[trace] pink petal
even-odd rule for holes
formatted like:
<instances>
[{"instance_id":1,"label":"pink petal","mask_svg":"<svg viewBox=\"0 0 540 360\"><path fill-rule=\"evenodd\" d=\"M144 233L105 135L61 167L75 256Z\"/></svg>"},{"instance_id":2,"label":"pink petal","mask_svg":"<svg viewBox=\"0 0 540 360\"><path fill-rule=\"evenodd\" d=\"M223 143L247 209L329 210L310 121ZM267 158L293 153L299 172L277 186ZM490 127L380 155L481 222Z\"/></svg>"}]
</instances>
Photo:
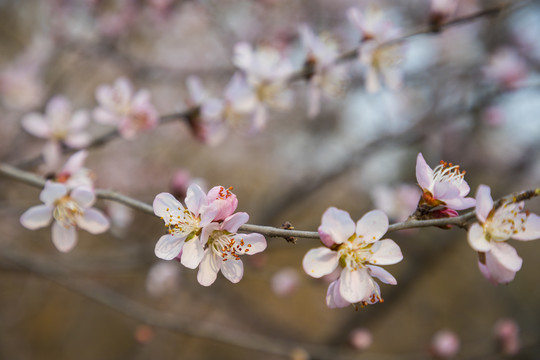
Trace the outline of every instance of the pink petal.
<instances>
[{"instance_id":1,"label":"pink petal","mask_svg":"<svg viewBox=\"0 0 540 360\"><path fill-rule=\"evenodd\" d=\"M98 103L102 106L104 106L108 108L113 108L115 103L114 102L113 97L114 99L113 91L112 87L108 85L102 85L98 86L95 92L95 96Z\"/></svg>"},{"instance_id":2,"label":"pink petal","mask_svg":"<svg viewBox=\"0 0 540 360\"><path fill-rule=\"evenodd\" d=\"M373 244L372 249L373 253L369 261L370 263L380 265L389 265L394 264L400 262L403 258L400 248L393 240L388 239L384 239L377 242Z\"/></svg>"},{"instance_id":3,"label":"pink petal","mask_svg":"<svg viewBox=\"0 0 540 360\"><path fill-rule=\"evenodd\" d=\"M534 240L540 238L540 218L538 215L531 213L527 218L526 222L524 225L526 231L521 231L517 234L512 236L513 239L524 241Z\"/></svg>"},{"instance_id":4,"label":"pink petal","mask_svg":"<svg viewBox=\"0 0 540 360\"><path fill-rule=\"evenodd\" d=\"M94 109L92 113L92 116L96 122L109 125L118 126L123 117L123 116L116 114L104 109L104 108L99 107L99 108Z\"/></svg>"},{"instance_id":5,"label":"pink petal","mask_svg":"<svg viewBox=\"0 0 540 360\"><path fill-rule=\"evenodd\" d=\"M453 199L459 197L459 190L456 185L448 182L436 182L433 187L433 191L432 191L434 198L444 201Z\"/></svg>"},{"instance_id":6,"label":"pink petal","mask_svg":"<svg viewBox=\"0 0 540 360\"><path fill-rule=\"evenodd\" d=\"M132 101L132 106L135 107L141 107L146 108L150 102L150 93L149 91L145 89L140 89L135 95Z\"/></svg>"},{"instance_id":7,"label":"pink petal","mask_svg":"<svg viewBox=\"0 0 540 360\"><path fill-rule=\"evenodd\" d=\"M215 186L209 191L207 196L208 200L218 211L215 217L215 221L223 220L233 214L237 207L238 201L236 195L228 189L226 189L222 186Z\"/></svg>"},{"instance_id":8,"label":"pink petal","mask_svg":"<svg viewBox=\"0 0 540 360\"><path fill-rule=\"evenodd\" d=\"M227 279L233 283L238 283L242 279L244 270L242 261L240 259L230 258L221 262L221 270L223 274Z\"/></svg>"},{"instance_id":9,"label":"pink petal","mask_svg":"<svg viewBox=\"0 0 540 360\"><path fill-rule=\"evenodd\" d=\"M71 115L71 105L69 101L64 96L58 95L52 98L46 105L46 113L48 118L50 119L63 118L67 118L67 116Z\"/></svg>"},{"instance_id":10,"label":"pink petal","mask_svg":"<svg viewBox=\"0 0 540 360\"><path fill-rule=\"evenodd\" d=\"M64 143L70 147L76 149L84 148L85 147L90 143L91 139L90 135L86 133L73 133L68 135L67 135L65 139L64 138Z\"/></svg>"},{"instance_id":11,"label":"pink petal","mask_svg":"<svg viewBox=\"0 0 540 360\"><path fill-rule=\"evenodd\" d=\"M127 78L121 77L116 80L114 84L114 91L118 93L120 96L120 98L130 101L133 93L133 87L131 83Z\"/></svg>"},{"instance_id":12,"label":"pink petal","mask_svg":"<svg viewBox=\"0 0 540 360\"><path fill-rule=\"evenodd\" d=\"M216 280L220 267L219 262L222 262L222 259L217 257L211 249L207 249L200 264L197 279L200 284L204 286L208 286L212 284Z\"/></svg>"},{"instance_id":13,"label":"pink petal","mask_svg":"<svg viewBox=\"0 0 540 360\"><path fill-rule=\"evenodd\" d=\"M456 198L450 199L443 199L448 207L452 209L458 210L462 210L470 208L475 206L477 201L473 198L469 197L465 198L457 197Z\"/></svg>"},{"instance_id":14,"label":"pink petal","mask_svg":"<svg viewBox=\"0 0 540 360\"><path fill-rule=\"evenodd\" d=\"M79 170L84 167L84 162L85 162L88 155L88 152L85 150L80 150L69 157L61 171L62 173L66 173L73 174Z\"/></svg>"},{"instance_id":15,"label":"pink petal","mask_svg":"<svg viewBox=\"0 0 540 360\"><path fill-rule=\"evenodd\" d=\"M249 219L249 215L247 213L243 212L239 212L228 217L224 220L222 225L222 229L229 231L231 233L236 233L239 227L246 223Z\"/></svg>"},{"instance_id":16,"label":"pink petal","mask_svg":"<svg viewBox=\"0 0 540 360\"><path fill-rule=\"evenodd\" d=\"M344 268L341 273L340 279L340 293L342 297L346 300L351 303L359 302L365 299L370 293L370 276L365 268L356 270L351 270L347 268Z\"/></svg>"},{"instance_id":17,"label":"pink petal","mask_svg":"<svg viewBox=\"0 0 540 360\"><path fill-rule=\"evenodd\" d=\"M433 171L426 162L422 154L423 153L419 153L417 157L416 168L416 176L418 184L424 189L428 190L431 186L433 175Z\"/></svg>"},{"instance_id":18,"label":"pink petal","mask_svg":"<svg viewBox=\"0 0 540 360\"><path fill-rule=\"evenodd\" d=\"M81 228L87 231L92 234L99 234L104 232L108 230L110 226L110 223L107 217L100 211L93 208L85 209L83 216L77 218L77 225Z\"/></svg>"},{"instance_id":19,"label":"pink petal","mask_svg":"<svg viewBox=\"0 0 540 360\"><path fill-rule=\"evenodd\" d=\"M62 152L60 143L55 140L51 140L46 143L42 151L45 163L50 170L57 169L59 166L60 161Z\"/></svg>"},{"instance_id":20,"label":"pink petal","mask_svg":"<svg viewBox=\"0 0 540 360\"><path fill-rule=\"evenodd\" d=\"M68 191L67 187L64 184L51 181L47 181L44 188L40 194L40 200L47 205L51 205L57 200L62 197L66 195Z\"/></svg>"},{"instance_id":21,"label":"pink petal","mask_svg":"<svg viewBox=\"0 0 540 360\"><path fill-rule=\"evenodd\" d=\"M184 207L174 196L169 193L164 192L157 195L156 196L153 202L153 209L156 216L163 218L166 223L170 222L175 219L176 214L183 215Z\"/></svg>"},{"instance_id":22,"label":"pink petal","mask_svg":"<svg viewBox=\"0 0 540 360\"><path fill-rule=\"evenodd\" d=\"M358 237L363 238L364 242L369 243L375 242L381 238L386 232L389 224L387 215L383 211L379 210L372 210L364 215L356 224L356 233Z\"/></svg>"},{"instance_id":23,"label":"pink petal","mask_svg":"<svg viewBox=\"0 0 540 360\"><path fill-rule=\"evenodd\" d=\"M511 282L515 277L516 271L509 269L504 265L494 256L493 256L491 251L485 254L485 258L486 264L478 263L480 270L485 277L491 282L495 284L505 284Z\"/></svg>"},{"instance_id":24,"label":"pink petal","mask_svg":"<svg viewBox=\"0 0 540 360\"><path fill-rule=\"evenodd\" d=\"M62 252L68 252L73 249L77 242L77 236L76 227L74 226L65 227L55 221L52 226L52 237L53 243L58 250Z\"/></svg>"},{"instance_id":25,"label":"pink petal","mask_svg":"<svg viewBox=\"0 0 540 360\"><path fill-rule=\"evenodd\" d=\"M388 284L395 285L397 284L397 280L387 271L381 267L372 265L368 265L367 267L369 270L369 274L373 277L375 277L379 279L384 283Z\"/></svg>"},{"instance_id":26,"label":"pink petal","mask_svg":"<svg viewBox=\"0 0 540 360\"><path fill-rule=\"evenodd\" d=\"M95 195L92 189L90 188L80 187L76 187L78 188L73 189L70 195L70 197L74 200L81 206L85 208L89 207L94 204L95 200Z\"/></svg>"},{"instance_id":27,"label":"pink petal","mask_svg":"<svg viewBox=\"0 0 540 360\"><path fill-rule=\"evenodd\" d=\"M493 200L490 194L490 187L485 185L480 185L477 190L476 195L476 215L478 219L481 223L485 223L489 214L493 207Z\"/></svg>"},{"instance_id":28,"label":"pink petal","mask_svg":"<svg viewBox=\"0 0 540 360\"><path fill-rule=\"evenodd\" d=\"M161 236L157 243L155 247L155 255L159 258L166 260L171 260L178 256L184 245L185 237L176 237L167 233L166 235Z\"/></svg>"},{"instance_id":29,"label":"pink petal","mask_svg":"<svg viewBox=\"0 0 540 360\"><path fill-rule=\"evenodd\" d=\"M490 254L503 266L509 270L516 272L520 270L522 265L523 260L517 255L517 251L513 247L508 244L504 242L493 242L491 246L491 251L485 255Z\"/></svg>"},{"instance_id":30,"label":"pink petal","mask_svg":"<svg viewBox=\"0 0 540 360\"><path fill-rule=\"evenodd\" d=\"M200 263L204 255L204 249L199 238L195 237L187 241L186 241L183 247L183 252L181 258L181 263L186 267L191 269L195 269Z\"/></svg>"},{"instance_id":31,"label":"pink petal","mask_svg":"<svg viewBox=\"0 0 540 360\"><path fill-rule=\"evenodd\" d=\"M30 208L21 215L20 221L23 226L28 229L33 230L44 227L49 225L51 221L54 208L48 205L38 205Z\"/></svg>"},{"instance_id":32,"label":"pink petal","mask_svg":"<svg viewBox=\"0 0 540 360\"><path fill-rule=\"evenodd\" d=\"M306 254L303 259L303 267L305 272L312 277L319 278L323 276L331 273L335 270L338 265L339 261L339 256L337 252L324 247L320 247L318 248L309 250Z\"/></svg>"},{"instance_id":33,"label":"pink petal","mask_svg":"<svg viewBox=\"0 0 540 360\"><path fill-rule=\"evenodd\" d=\"M326 297L326 303L329 308L342 308L352 304L346 300L341 296L339 286L340 282L338 278L329 285Z\"/></svg>"},{"instance_id":34,"label":"pink petal","mask_svg":"<svg viewBox=\"0 0 540 360\"><path fill-rule=\"evenodd\" d=\"M322 243L329 247L335 244L341 244L354 234L355 230L355 225L348 212L333 207L329 207L322 216L321 226L319 226L318 230Z\"/></svg>"},{"instance_id":35,"label":"pink petal","mask_svg":"<svg viewBox=\"0 0 540 360\"><path fill-rule=\"evenodd\" d=\"M483 227L477 223L473 223L469 229L468 234L468 241L471 247L475 250L479 252L486 252L490 251L491 247L490 242L486 238Z\"/></svg>"},{"instance_id":36,"label":"pink petal","mask_svg":"<svg viewBox=\"0 0 540 360\"><path fill-rule=\"evenodd\" d=\"M193 184L189 186L185 200L186 206L189 210L197 216L199 215L202 207L207 205L208 201L206 195L202 190L197 184Z\"/></svg>"},{"instance_id":37,"label":"pink petal","mask_svg":"<svg viewBox=\"0 0 540 360\"><path fill-rule=\"evenodd\" d=\"M31 113L24 116L21 122L23 128L29 133L37 137L42 138L48 138L52 135L50 134L51 129L49 124L41 114L35 113Z\"/></svg>"},{"instance_id":38,"label":"pink petal","mask_svg":"<svg viewBox=\"0 0 540 360\"><path fill-rule=\"evenodd\" d=\"M252 233L250 234L237 234L235 237L235 241L238 243L242 241L245 243L242 250L237 253L241 254L245 254L252 255L264 251L267 246L266 238L262 235L257 233Z\"/></svg>"}]
</instances>

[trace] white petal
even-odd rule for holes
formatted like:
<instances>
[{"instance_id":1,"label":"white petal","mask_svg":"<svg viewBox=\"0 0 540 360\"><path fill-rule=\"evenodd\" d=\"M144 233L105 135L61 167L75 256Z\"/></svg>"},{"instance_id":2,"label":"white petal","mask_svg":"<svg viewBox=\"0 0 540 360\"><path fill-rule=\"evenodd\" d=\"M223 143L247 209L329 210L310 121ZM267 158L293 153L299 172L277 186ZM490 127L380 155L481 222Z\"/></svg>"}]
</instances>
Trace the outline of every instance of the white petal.
<instances>
[{"instance_id":1,"label":"white petal","mask_svg":"<svg viewBox=\"0 0 540 360\"><path fill-rule=\"evenodd\" d=\"M335 270L338 265L339 261L339 256L337 252L324 247L309 250L306 254L303 259L303 267L305 272L312 277L319 278L325 275L329 274Z\"/></svg>"},{"instance_id":2,"label":"white petal","mask_svg":"<svg viewBox=\"0 0 540 360\"><path fill-rule=\"evenodd\" d=\"M21 224L28 229L33 230L44 227L49 225L52 219L53 207L46 205L38 205L30 208L21 215L20 220Z\"/></svg>"},{"instance_id":3,"label":"white petal","mask_svg":"<svg viewBox=\"0 0 540 360\"><path fill-rule=\"evenodd\" d=\"M225 260L222 260L221 265L221 270L223 274L227 279L233 283L238 283L242 279L244 270L242 261L239 259L229 258Z\"/></svg>"},{"instance_id":4,"label":"white petal","mask_svg":"<svg viewBox=\"0 0 540 360\"><path fill-rule=\"evenodd\" d=\"M485 185L480 185L477 190L476 195L476 215L478 219L481 223L485 223L489 214L493 207L493 200L490 194L490 187Z\"/></svg>"},{"instance_id":5,"label":"white petal","mask_svg":"<svg viewBox=\"0 0 540 360\"><path fill-rule=\"evenodd\" d=\"M433 175L433 171L426 162L422 154L423 153L419 153L417 157L416 168L416 176L418 184L424 189L429 189L431 185Z\"/></svg>"},{"instance_id":6,"label":"white petal","mask_svg":"<svg viewBox=\"0 0 540 360\"><path fill-rule=\"evenodd\" d=\"M78 187L74 189L73 189L70 195L70 197L74 200L81 206L85 208L89 207L94 204L95 200L95 195L92 189L90 188L82 187Z\"/></svg>"},{"instance_id":7,"label":"white petal","mask_svg":"<svg viewBox=\"0 0 540 360\"><path fill-rule=\"evenodd\" d=\"M71 131L78 132L84 129L88 124L90 120L90 116L87 110L77 110L73 115L71 119L71 121L69 125Z\"/></svg>"},{"instance_id":8,"label":"white petal","mask_svg":"<svg viewBox=\"0 0 540 360\"><path fill-rule=\"evenodd\" d=\"M52 239L55 246L59 251L64 252L68 252L73 249L77 242L77 234L75 226L64 227L55 221L52 226Z\"/></svg>"},{"instance_id":9,"label":"white petal","mask_svg":"<svg viewBox=\"0 0 540 360\"><path fill-rule=\"evenodd\" d=\"M336 244L340 244L346 241L349 237L353 235L355 231L355 225L348 212L333 207L329 207L325 212L322 217L321 225L319 226L318 231L322 241L326 246L330 247Z\"/></svg>"},{"instance_id":10,"label":"white petal","mask_svg":"<svg viewBox=\"0 0 540 360\"><path fill-rule=\"evenodd\" d=\"M163 218L166 223L170 223L171 217L179 213L179 215L183 215L184 207L174 196L169 193L164 192L157 195L156 196L153 202L153 209L155 214L159 217Z\"/></svg>"},{"instance_id":11,"label":"white petal","mask_svg":"<svg viewBox=\"0 0 540 360\"><path fill-rule=\"evenodd\" d=\"M377 242L372 246L373 255L371 257L369 261L374 264L381 265L389 265L394 264L400 262L403 258L400 248L393 240L389 239L385 239Z\"/></svg>"},{"instance_id":12,"label":"white petal","mask_svg":"<svg viewBox=\"0 0 540 360\"><path fill-rule=\"evenodd\" d=\"M221 228L220 224L213 222L209 224L202 228L201 235L200 234L201 242L202 244L206 244L208 241L209 236L211 235L213 231L220 230L221 230Z\"/></svg>"},{"instance_id":13,"label":"white petal","mask_svg":"<svg viewBox=\"0 0 540 360\"><path fill-rule=\"evenodd\" d=\"M62 153L60 141L52 140L47 142L44 146L42 150L42 154L46 165L50 172L51 171L56 170L60 165L60 161Z\"/></svg>"},{"instance_id":14,"label":"white petal","mask_svg":"<svg viewBox=\"0 0 540 360\"><path fill-rule=\"evenodd\" d=\"M51 181L47 181L44 188L40 194L40 200L47 205L51 205L58 199L66 195L68 191L67 187L64 184Z\"/></svg>"},{"instance_id":15,"label":"white petal","mask_svg":"<svg viewBox=\"0 0 540 360\"><path fill-rule=\"evenodd\" d=\"M386 232L389 224L387 215L383 211L379 210L372 210L364 215L357 223L356 228L356 233L358 237L363 239L363 241L367 243L371 243L376 241L380 239Z\"/></svg>"},{"instance_id":16,"label":"white petal","mask_svg":"<svg viewBox=\"0 0 540 360\"><path fill-rule=\"evenodd\" d=\"M123 116L112 112L103 108L100 107L93 110L92 115L93 119L98 123L110 125L117 126L123 118Z\"/></svg>"},{"instance_id":17,"label":"white petal","mask_svg":"<svg viewBox=\"0 0 540 360\"><path fill-rule=\"evenodd\" d=\"M468 241L471 247L475 250L479 252L488 252L491 248L491 244L486 238L483 227L479 223L475 223L471 225L471 226L468 232Z\"/></svg>"},{"instance_id":18,"label":"white petal","mask_svg":"<svg viewBox=\"0 0 540 360\"><path fill-rule=\"evenodd\" d=\"M93 234L97 234L102 233L108 230L110 226L110 222L101 211L93 208L85 209L83 216L77 218L77 225L81 228Z\"/></svg>"},{"instance_id":19,"label":"white petal","mask_svg":"<svg viewBox=\"0 0 540 360\"><path fill-rule=\"evenodd\" d=\"M239 227L244 224L249 220L249 216L247 213L243 212L239 212L228 217L223 221L222 228L225 230L229 231L231 233L236 233Z\"/></svg>"},{"instance_id":20,"label":"white petal","mask_svg":"<svg viewBox=\"0 0 540 360\"><path fill-rule=\"evenodd\" d=\"M513 239L525 241L539 239L540 237L540 216L531 213L527 218L526 222L524 225L526 231L521 231L517 234L512 236Z\"/></svg>"},{"instance_id":21,"label":"white petal","mask_svg":"<svg viewBox=\"0 0 540 360\"><path fill-rule=\"evenodd\" d=\"M83 168L84 164L85 161L89 153L85 150L80 150L75 153L69 157L62 169L62 172L68 172L66 173L72 174Z\"/></svg>"},{"instance_id":22,"label":"white petal","mask_svg":"<svg viewBox=\"0 0 540 360\"><path fill-rule=\"evenodd\" d=\"M517 251L513 247L508 244L504 242L494 242L491 247L491 251L485 255L490 254L497 259L498 262L509 270L516 272L520 270L523 262L521 258L517 255Z\"/></svg>"},{"instance_id":23,"label":"white petal","mask_svg":"<svg viewBox=\"0 0 540 360\"><path fill-rule=\"evenodd\" d=\"M218 263L223 260L219 258L209 249L207 249L201 262L199 268L197 279L200 284L204 286L208 286L212 284L216 279L220 268Z\"/></svg>"},{"instance_id":24,"label":"white petal","mask_svg":"<svg viewBox=\"0 0 540 360\"><path fill-rule=\"evenodd\" d=\"M492 251L485 253L485 257L486 265L478 263L480 270L485 277L493 283L498 284L505 284L511 282L515 277L516 271L509 269L503 264L499 260L497 257L493 256Z\"/></svg>"},{"instance_id":25,"label":"white petal","mask_svg":"<svg viewBox=\"0 0 540 360\"><path fill-rule=\"evenodd\" d=\"M21 122L23 128L29 133L37 137L42 138L49 138L51 134L50 135L51 130L49 124L41 114L35 113L31 113L24 116Z\"/></svg>"},{"instance_id":26,"label":"white petal","mask_svg":"<svg viewBox=\"0 0 540 360\"><path fill-rule=\"evenodd\" d=\"M369 270L369 274L373 277L375 277L379 279L383 282L387 284L395 285L397 284L397 280L387 271L381 267L372 265L368 265L367 267Z\"/></svg>"},{"instance_id":27,"label":"white petal","mask_svg":"<svg viewBox=\"0 0 540 360\"><path fill-rule=\"evenodd\" d=\"M237 253L241 254L245 254L252 255L264 251L267 246L266 238L262 235L257 233L252 233L250 234L236 234L235 239L236 243L244 242L243 250L242 250Z\"/></svg>"},{"instance_id":28,"label":"white petal","mask_svg":"<svg viewBox=\"0 0 540 360\"><path fill-rule=\"evenodd\" d=\"M341 295L339 289L340 280L338 279L330 284L327 292L326 299L327 306L330 308L340 308L345 307L351 304L351 303L344 299Z\"/></svg>"},{"instance_id":29,"label":"white petal","mask_svg":"<svg viewBox=\"0 0 540 360\"><path fill-rule=\"evenodd\" d=\"M365 298L370 295L370 276L365 268L356 270L350 270L345 267L341 273L340 280L340 293L343 298L351 303L361 302Z\"/></svg>"},{"instance_id":30,"label":"white petal","mask_svg":"<svg viewBox=\"0 0 540 360\"><path fill-rule=\"evenodd\" d=\"M199 185L193 184L189 186L185 200L186 206L193 213L198 216L202 208L208 204L208 201L206 195L202 190Z\"/></svg>"},{"instance_id":31,"label":"white petal","mask_svg":"<svg viewBox=\"0 0 540 360\"><path fill-rule=\"evenodd\" d=\"M185 237L176 237L169 234L161 236L157 243L155 247L155 255L159 258L166 260L171 260L178 256L184 245Z\"/></svg>"},{"instance_id":32,"label":"white petal","mask_svg":"<svg viewBox=\"0 0 540 360\"><path fill-rule=\"evenodd\" d=\"M64 143L70 147L76 149L80 149L85 147L89 144L91 140L91 136L89 134L85 133L71 133L64 139Z\"/></svg>"},{"instance_id":33,"label":"white petal","mask_svg":"<svg viewBox=\"0 0 540 360\"><path fill-rule=\"evenodd\" d=\"M204 249L199 238L195 237L185 242L183 249L183 252L181 258L181 263L186 267L191 269L195 269L200 263L204 255Z\"/></svg>"}]
</instances>

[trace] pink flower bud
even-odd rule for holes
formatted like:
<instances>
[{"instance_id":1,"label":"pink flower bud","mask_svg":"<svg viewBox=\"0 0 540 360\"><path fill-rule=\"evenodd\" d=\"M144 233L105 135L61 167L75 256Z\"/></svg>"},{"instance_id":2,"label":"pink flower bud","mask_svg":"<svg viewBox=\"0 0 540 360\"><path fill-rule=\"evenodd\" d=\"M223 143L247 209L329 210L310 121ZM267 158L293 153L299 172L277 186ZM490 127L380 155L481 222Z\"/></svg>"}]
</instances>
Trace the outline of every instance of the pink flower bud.
<instances>
[{"instance_id":1,"label":"pink flower bud","mask_svg":"<svg viewBox=\"0 0 540 360\"><path fill-rule=\"evenodd\" d=\"M372 345L373 341L373 337L371 333L368 329L364 328L357 328L352 330L349 336L349 340L352 346L357 349L362 351L368 349Z\"/></svg>"},{"instance_id":2,"label":"pink flower bud","mask_svg":"<svg viewBox=\"0 0 540 360\"><path fill-rule=\"evenodd\" d=\"M452 358L458 353L460 346L460 341L457 335L453 332L449 330L444 329L439 331L434 335L432 340L430 349L433 356L437 358L448 359Z\"/></svg>"},{"instance_id":3,"label":"pink flower bud","mask_svg":"<svg viewBox=\"0 0 540 360\"><path fill-rule=\"evenodd\" d=\"M237 198L235 194L231 192L232 187L228 188L224 188L223 186L216 186L211 189L208 193L208 200L210 205L217 206L219 210L213 221L219 221L223 220L234 213L238 204Z\"/></svg>"}]
</instances>

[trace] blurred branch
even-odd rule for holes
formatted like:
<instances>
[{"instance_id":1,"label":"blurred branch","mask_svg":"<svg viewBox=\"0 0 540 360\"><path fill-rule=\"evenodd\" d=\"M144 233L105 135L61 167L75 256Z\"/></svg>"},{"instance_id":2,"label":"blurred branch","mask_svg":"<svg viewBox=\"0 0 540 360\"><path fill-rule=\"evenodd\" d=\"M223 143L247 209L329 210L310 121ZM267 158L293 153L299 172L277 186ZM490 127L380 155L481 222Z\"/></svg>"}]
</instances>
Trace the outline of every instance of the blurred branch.
<instances>
[{"instance_id":1,"label":"blurred branch","mask_svg":"<svg viewBox=\"0 0 540 360\"><path fill-rule=\"evenodd\" d=\"M522 1L513 3L509 2L462 17L456 18L440 24L435 27L431 26L420 29L400 37L384 42L379 45L381 47L389 46L393 44L401 42L411 37L423 34L436 34L445 29L465 23L471 22L480 18L484 17L497 15L512 8L517 8L525 5L528 1ZM307 62L303 68L291 74L286 81L290 83L296 81L309 79L314 73L314 68ZM165 123L177 120L187 120L189 116L198 110L193 108L189 108L182 112L164 115L160 117L160 122ZM94 139L86 148L93 148L102 146L119 136L118 130L113 130ZM29 168L39 165L43 160L42 154L26 160L15 163L18 168ZM343 53L337 57L335 64L356 59L359 53L358 47ZM78 150L65 147L63 149L64 153L69 153Z\"/></svg>"},{"instance_id":2,"label":"blurred branch","mask_svg":"<svg viewBox=\"0 0 540 360\"><path fill-rule=\"evenodd\" d=\"M451 225L457 226L463 228L467 228L468 223L475 218L475 210L470 211L457 217L427 220L420 220L410 219L403 222L392 224L388 227L388 233L406 229L426 227L441 227ZM266 226L247 224L240 227L240 231L251 232L256 232L269 237L281 237L287 239L294 237L310 239L320 239L318 232L283 229ZM118 202L140 211L154 215L153 207L147 203L134 199L111 190L97 189L95 191L97 198L110 200ZM35 187L43 188L46 182L46 179L29 172L24 171L7 164L0 164L0 173L8 177ZM530 199L540 195L540 188L524 191L508 195L498 200L494 206L497 207L508 201L517 202Z\"/></svg>"}]
</instances>

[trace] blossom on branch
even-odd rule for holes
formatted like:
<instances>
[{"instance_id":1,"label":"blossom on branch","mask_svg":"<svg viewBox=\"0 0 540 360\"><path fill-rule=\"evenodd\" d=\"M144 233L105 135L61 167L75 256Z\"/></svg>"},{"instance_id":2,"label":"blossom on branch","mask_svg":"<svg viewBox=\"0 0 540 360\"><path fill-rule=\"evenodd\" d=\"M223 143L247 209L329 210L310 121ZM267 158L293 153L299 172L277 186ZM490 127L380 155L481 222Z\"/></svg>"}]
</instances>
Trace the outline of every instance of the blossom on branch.
<instances>
[{"instance_id":1,"label":"blossom on branch","mask_svg":"<svg viewBox=\"0 0 540 360\"><path fill-rule=\"evenodd\" d=\"M69 188L82 187L94 188L94 174L87 168L83 165L89 153L85 150L80 150L69 157L64 165L55 177L55 181L66 184Z\"/></svg>"},{"instance_id":2,"label":"blossom on branch","mask_svg":"<svg viewBox=\"0 0 540 360\"><path fill-rule=\"evenodd\" d=\"M416 170L416 176L418 184L422 189L423 193L418 205L417 214L421 209L425 212L429 212L431 218L446 217L453 217L458 215L456 211L466 209L474 206L476 202L474 198L466 197L470 190L468 183L464 179L465 171L461 171L460 166L442 161L438 166L433 169L427 164L421 153L417 155Z\"/></svg>"},{"instance_id":3,"label":"blossom on branch","mask_svg":"<svg viewBox=\"0 0 540 360\"><path fill-rule=\"evenodd\" d=\"M516 50L509 47L504 47L498 49L489 59L488 64L483 67L483 73L485 77L503 88L512 90L518 88L528 76L528 67L523 59Z\"/></svg>"},{"instance_id":4,"label":"blossom on branch","mask_svg":"<svg viewBox=\"0 0 540 360\"><path fill-rule=\"evenodd\" d=\"M379 285L374 281L373 276L385 283L394 285L398 283L391 274L378 265L388 265L398 263L403 257L400 248L393 240L380 238L388 231L388 219L384 212L378 210L374 210L367 213L355 224L348 213L331 206L322 216L322 223L318 230L321 240L326 247L322 247L308 251L303 260L303 266L306 273L312 277L319 278L332 272L340 265L342 269L339 278L329 285L326 301L329 308L344 307L350 304L359 303L363 306L382 301Z\"/></svg>"},{"instance_id":5,"label":"blossom on branch","mask_svg":"<svg viewBox=\"0 0 540 360\"><path fill-rule=\"evenodd\" d=\"M97 234L105 232L110 226L108 219L104 216L102 212L91 207L95 201L95 195L92 189L85 187L77 187L73 189L68 188L65 184L49 181L48 180L40 195L40 199L45 204L32 207L22 214L20 221L23 226L31 230L38 229L49 225L53 219L55 220L52 226L52 240L57 249L62 252L67 252L73 249L77 241L77 228L81 228L93 234Z\"/></svg>"},{"instance_id":6,"label":"blossom on branch","mask_svg":"<svg viewBox=\"0 0 540 360\"><path fill-rule=\"evenodd\" d=\"M97 88L95 95L100 107L93 110L93 116L96 121L100 123L116 126L121 136L128 139L133 139L141 132L155 128L159 122L159 118L156 110L150 100L150 93L145 89L140 90L135 93L132 84L125 78L120 78L115 81L114 86L106 85L102 85Z\"/></svg>"},{"instance_id":7,"label":"blossom on branch","mask_svg":"<svg viewBox=\"0 0 540 360\"><path fill-rule=\"evenodd\" d=\"M527 241L540 238L540 217L527 211L523 211L525 203L508 201L499 206L494 206L490 188L485 185L480 185L476 194L476 216L479 222L472 224L468 232L468 241L471 247L479 253L479 267L482 273L487 279L496 284L507 283L513 280L516 272L521 269L522 261L513 247L505 242L511 238L522 241Z\"/></svg>"},{"instance_id":8,"label":"blossom on branch","mask_svg":"<svg viewBox=\"0 0 540 360\"><path fill-rule=\"evenodd\" d=\"M46 164L51 168L56 168L59 164L61 153L61 143L76 149L85 147L90 141L90 135L86 132L86 128L89 122L89 116L87 112L83 110L73 111L70 102L63 96L57 95L48 102L45 109L45 114L33 113L28 114L21 119L23 128L28 132L34 136L48 140L43 150L43 154Z\"/></svg>"}]
</instances>

